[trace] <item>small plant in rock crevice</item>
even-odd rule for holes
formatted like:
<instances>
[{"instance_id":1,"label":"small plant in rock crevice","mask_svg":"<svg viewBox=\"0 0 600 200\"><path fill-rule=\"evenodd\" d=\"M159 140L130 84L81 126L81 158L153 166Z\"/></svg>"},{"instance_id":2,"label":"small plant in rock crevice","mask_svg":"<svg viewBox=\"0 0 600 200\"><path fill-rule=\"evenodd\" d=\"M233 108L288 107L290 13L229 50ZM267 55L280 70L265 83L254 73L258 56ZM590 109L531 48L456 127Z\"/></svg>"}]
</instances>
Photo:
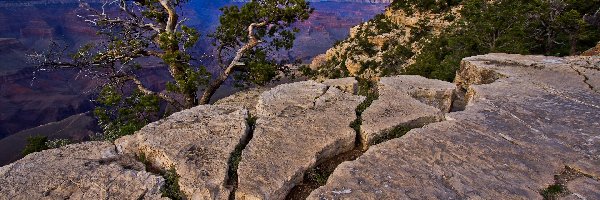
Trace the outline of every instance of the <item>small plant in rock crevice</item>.
<instances>
[{"instance_id":1,"label":"small plant in rock crevice","mask_svg":"<svg viewBox=\"0 0 600 200\"><path fill-rule=\"evenodd\" d=\"M161 188L161 192L163 197L167 197L174 200L180 200L185 199L184 196L183 192L180 190L179 181L180 176L177 173L175 168L171 166L171 168L164 172L163 176L165 179L165 183L163 187Z\"/></svg>"},{"instance_id":2,"label":"small plant in rock crevice","mask_svg":"<svg viewBox=\"0 0 600 200\"><path fill-rule=\"evenodd\" d=\"M379 95L377 89L377 83L374 81L363 79L357 78L358 82L358 94L367 97L363 102L359 104L355 110L356 114L356 119L351 122L349 126L355 130L358 136L360 133L360 127L362 124L362 114L373 102L379 98ZM359 137L357 137L357 144L360 144Z\"/></svg>"}]
</instances>

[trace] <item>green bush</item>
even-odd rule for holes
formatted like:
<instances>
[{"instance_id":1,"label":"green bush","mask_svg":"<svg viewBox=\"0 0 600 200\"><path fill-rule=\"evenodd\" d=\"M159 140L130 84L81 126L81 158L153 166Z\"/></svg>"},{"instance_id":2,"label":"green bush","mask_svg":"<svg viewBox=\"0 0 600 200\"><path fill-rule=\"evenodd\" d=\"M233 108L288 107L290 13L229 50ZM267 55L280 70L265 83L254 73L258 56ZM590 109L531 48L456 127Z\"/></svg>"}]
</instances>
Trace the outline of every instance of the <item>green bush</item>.
<instances>
[{"instance_id":1,"label":"green bush","mask_svg":"<svg viewBox=\"0 0 600 200\"><path fill-rule=\"evenodd\" d=\"M117 88L109 85L103 88L100 94L96 100L99 104L94 111L94 114L97 118L100 126L104 132L101 136L101 140L113 141L122 136L132 134L150 122L159 118L158 114L159 110L159 98L153 95L147 95L136 89L130 95L124 94L123 89Z\"/></svg>"},{"instance_id":2,"label":"green bush","mask_svg":"<svg viewBox=\"0 0 600 200\"><path fill-rule=\"evenodd\" d=\"M49 148L46 143L48 142L48 138L45 136L41 136L37 135L39 136L31 136L26 139L27 141L27 143L23 151L22 150L22 155L25 156L31 153L38 152L48 149L50 149Z\"/></svg>"},{"instance_id":3,"label":"green bush","mask_svg":"<svg viewBox=\"0 0 600 200\"><path fill-rule=\"evenodd\" d=\"M415 63L405 69L405 74L413 74L448 81L453 81L456 72L462 59L466 57L490 53L541 54L559 56L572 55L592 47L600 40L600 31L583 20L584 15L597 11L600 6L600 0L585 1L581 0L557 1L561 6L557 6L547 1L504 0L491 2L484 0L465 0L461 12L462 18L445 30L438 36L429 35L420 54L415 59ZM548 16L552 12L557 12L556 20L551 20Z\"/></svg>"},{"instance_id":4,"label":"green bush","mask_svg":"<svg viewBox=\"0 0 600 200\"><path fill-rule=\"evenodd\" d=\"M178 182L180 177L177 173L174 167L171 167L170 169L164 172L163 176L165 179L165 184L161 189L162 195L163 197L167 197L174 200L179 200L184 199L184 195L182 191L180 189L179 182Z\"/></svg>"}]
</instances>

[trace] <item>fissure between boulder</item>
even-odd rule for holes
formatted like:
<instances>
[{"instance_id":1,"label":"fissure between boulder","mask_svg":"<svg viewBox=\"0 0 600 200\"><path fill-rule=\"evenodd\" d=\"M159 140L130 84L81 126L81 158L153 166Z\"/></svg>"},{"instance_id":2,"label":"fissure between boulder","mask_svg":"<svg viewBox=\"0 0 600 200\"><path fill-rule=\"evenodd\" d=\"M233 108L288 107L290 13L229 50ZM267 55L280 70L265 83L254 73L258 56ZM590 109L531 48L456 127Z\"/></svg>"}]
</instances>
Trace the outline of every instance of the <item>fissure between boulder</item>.
<instances>
[{"instance_id":1,"label":"fissure between boulder","mask_svg":"<svg viewBox=\"0 0 600 200\"><path fill-rule=\"evenodd\" d=\"M589 83L589 77L587 76L579 70L574 66L571 66L571 67L574 71L578 73L578 75L583 77L584 78L583 83L584 81L584 85L585 83L591 91L598 93L598 91L596 91L593 85Z\"/></svg>"},{"instance_id":2,"label":"fissure between boulder","mask_svg":"<svg viewBox=\"0 0 600 200\"><path fill-rule=\"evenodd\" d=\"M328 178L341 162L354 160L364 153L366 148L363 149L360 134L360 127L362 123L362 117L361 119L362 112L368 108L374 100L378 98L377 86L375 82L357 78L359 88L358 89L358 94L361 95L366 96L366 99L356 107L356 118L349 126L355 130L356 137L355 142L355 146L353 150L337 155L318 164L314 167L306 171L302 182L294 187L286 197L286 199L292 200L301 199L306 199L312 191L325 184Z\"/></svg>"},{"instance_id":3,"label":"fissure between boulder","mask_svg":"<svg viewBox=\"0 0 600 200\"><path fill-rule=\"evenodd\" d=\"M184 195L180 188L179 183L179 177L180 177L177 173L176 169L172 166L167 169L163 169L152 164L148 159L148 158L144 152L140 152L135 156L136 160L143 164L146 172L149 172L156 175L162 176L165 180L164 184L160 190L163 197L167 197L175 200L180 199L184 199Z\"/></svg>"},{"instance_id":4,"label":"fissure between boulder","mask_svg":"<svg viewBox=\"0 0 600 200\"><path fill-rule=\"evenodd\" d=\"M565 166L561 173L554 176L555 182L554 184L550 185L544 189L539 192L545 200L552 200L561 198L573 193L566 187L567 183L578 178L584 177L593 178L592 176L575 169L568 166Z\"/></svg>"},{"instance_id":5,"label":"fissure between boulder","mask_svg":"<svg viewBox=\"0 0 600 200\"><path fill-rule=\"evenodd\" d=\"M245 140L240 142L236 147L235 151L231 155L228 164L229 167L228 172L227 186L231 188L231 192L229 196L230 200L235 200L235 193L238 186L238 176L237 172L239 164L241 160L242 152L246 147L249 143L252 140L256 124L257 117L254 117L249 111L248 116L246 124L247 123L249 129L248 135Z\"/></svg>"}]
</instances>

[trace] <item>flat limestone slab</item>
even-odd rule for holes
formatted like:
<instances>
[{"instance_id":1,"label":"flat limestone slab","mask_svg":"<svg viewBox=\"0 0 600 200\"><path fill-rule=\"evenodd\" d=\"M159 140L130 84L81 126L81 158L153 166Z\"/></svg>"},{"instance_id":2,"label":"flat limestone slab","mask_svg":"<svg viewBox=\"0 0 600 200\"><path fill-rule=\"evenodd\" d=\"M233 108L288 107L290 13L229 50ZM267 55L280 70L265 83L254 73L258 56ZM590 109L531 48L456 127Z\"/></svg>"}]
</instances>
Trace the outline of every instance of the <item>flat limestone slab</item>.
<instances>
[{"instance_id":1,"label":"flat limestone slab","mask_svg":"<svg viewBox=\"0 0 600 200\"><path fill-rule=\"evenodd\" d=\"M243 152L242 157L238 170L239 183L236 192L236 199L283 199L296 184L302 181L305 171L321 161L352 149L355 144L356 133L349 125L356 118L355 109L365 98L342 92L336 88L327 86L313 81L307 81L278 86L262 94L257 105L258 118L253 138Z\"/></svg>"},{"instance_id":2,"label":"flat limestone slab","mask_svg":"<svg viewBox=\"0 0 600 200\"><path fill-rule=\"evenodd\" d=\"M0 199L12 200L45 199L112 199L116 200L123 199L161 199L160 189L164 182L163 178L144 171L144 165L132 159L118 154L114 145L108 142L87 142L30 154L21 160L0 168Z\"/></svg>"},{"instance_id":3,"label":"flat limestone slab","mask_svg":"<svg viewBox=\"0 0 600 200\"><path fill-rule=\"evenodd\" d=\"M600 95L586 83L586 78L572 68L573 63L581 61L581 57L558 58L552 57L497 54L465 58L456 79L458 84L469 90L467 110L448 114L448 121L430 124L423 128L411 130L403 137L391 140L372 147L355 161L342 163L329 178L326 185L312 192L308 199L541 199L540 191L555 183L554 176L564 170L566 165L598 181L600 174L600 110ZM600 63L600 58L586 58L593 65ZM593 191L580 187L587 194L594 195ZM578 182L570 182L566 185L581 184ZM587 77L592 80L600 77Z\"/></svg>"},{"instance_id":4,"label":"flat limestone slab","mask_svg":"<svg viewBox=\"0 0 600 200\"><path fill-rule=\"evenodd\" d=\"M390 131L398 127L413 128L420 127L427 124L440 121L444 119L444 113L450 111L455 88L454 84L442 81L429 79L419 76L404 76L386 77L382 77L378 85L379 98L372 103L362 114L361 137L362 146L366 148L379 138L384 137Z\"/></svg>"},{"instance_id":5,"label":"flat limestone slab","mask_svg":"<svg viewBox=\"0 0 600 200\"><path fill-rule=\"evenodd\" d=\"M246 120L248 116L247 110L235 107L223 106L208 106L199 106L176 113L162 120L149 124L133 135L118 139L115 143L119 150L125 154L143 155L154 166L164 169L175 168L179 177L179 185L186 196L191 199L225 199L229 197L230 189L226 187L228 176L228 162L237 145L247 139L249 128Z\"/></svg>"}]
</instances>

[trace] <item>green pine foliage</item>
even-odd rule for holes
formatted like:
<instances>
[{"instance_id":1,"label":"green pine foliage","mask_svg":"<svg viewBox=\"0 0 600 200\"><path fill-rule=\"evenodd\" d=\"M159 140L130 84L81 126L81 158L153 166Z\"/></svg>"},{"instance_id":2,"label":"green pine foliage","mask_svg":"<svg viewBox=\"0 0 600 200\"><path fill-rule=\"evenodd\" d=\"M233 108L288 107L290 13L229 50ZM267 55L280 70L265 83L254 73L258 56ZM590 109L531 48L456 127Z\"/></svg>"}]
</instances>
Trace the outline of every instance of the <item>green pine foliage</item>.
<instances>
[{"instance_id":1,"label":"green pine foliage","mask_svg":"<svg viewBox=\"0 0 600 200\"><path fill-rule=\"evenodd\" d=\"M402 10L410 14L414 13L416 11L422 12L427 11L435 13L440 13L446 11L451 8L460 4L463 0L421 0L417 1L411 0L395 0L390 4L390 8L394 10Z\"/></svg>"},{"instance_id":2,"label":"green pine foliage","mask_svg":"<svg viewBox=\"0 0 600 200\"><path fill-rule=\"evenodd\" d=\"M425 77L449 81L453 81L462 59L466 57L490 53L535 54L540 54L552 56L564 56L575 55L595 46L600 39L600 25L597 14L600 9L600 0L500 0L496 1L482 0L428 0L422 1L396 0L389 6L390 10L402 10L409 16L415 14L432 14L452 24L435 34L429 18L423 18L416 23L414 27L406 27L395 25L385 15L379 15L361 27L355 37L346 39L343 43L349 46L341 55L337 55L311 75L316 76L334 78L344 74L331 72L345 71L345 62L347 58L353 59L356 55L368 56L370 61L360 61L362 67L357 76L361 76L368 71L367 77L374 72L379 76L402 74L420 75ZM376 48L369 41L373 36L394 32L401 33L394 35L402 37L407 30L411 30L405 43L392 39L385 42L381 48ZM457 6L461 6L459 13L455 15L450 10ZM406 61L411 59L415 62L406 67Z\"/></svg>"},{"instance_id":3,"label":"green pine foliage","mask_svg":"<svg viewBox=\"0 0 600 200\"><path fill-rule=\"evenodd\" d=\"M449 81L453 81L461 59L470 56L491 53L537 54L557 56L573 55L592 47L600 40L600 30L584 20L584 15L596 12L600 7L600 1L596 0L588 1L574 0L558 1L538 0L534 1L516 0L507 0L491 2L483 0L465 0L461 14L461 19L438 36L429 36L429 41L424 47L421 54L416 57L416 62L407 68L405 73L420 75L431 78ZM549 16L554 15L554 20Z\"/></svg>"},{"instance_id":4,"label":"green pine foliage","mask_svg":"<svg viewBox=\"0 0 600 200\"><path fill-rule=\"evenodd\" d=\"M136 89L130 94L123 94L122 90L118 89L113 86L108 85L103 88L96 100L98 104L94 112L94 114L98 119L99 124L103 130L103 133L101 139L104 140L113 141L118 138L125 135L129 135L140 129L149 122L156 120L159 116L159 98L153 95L147 95Z\"/></svg>"},{"instance_id":5,"label":"green pine foliage","mask_svg":"<svg viewBox=\"0 0 600 200\"><path fill-rule=\"evenodd\" d=\"M25 156L32 153L37 152L43 151L44 150L49 149L49 148L46 143L48 142L48 138L45 136L41 136L37 135L39 136L31 136L26 139L27 141L27 143L23 151L22 150L22 155Z\"/></svg>"}]
</instances>

